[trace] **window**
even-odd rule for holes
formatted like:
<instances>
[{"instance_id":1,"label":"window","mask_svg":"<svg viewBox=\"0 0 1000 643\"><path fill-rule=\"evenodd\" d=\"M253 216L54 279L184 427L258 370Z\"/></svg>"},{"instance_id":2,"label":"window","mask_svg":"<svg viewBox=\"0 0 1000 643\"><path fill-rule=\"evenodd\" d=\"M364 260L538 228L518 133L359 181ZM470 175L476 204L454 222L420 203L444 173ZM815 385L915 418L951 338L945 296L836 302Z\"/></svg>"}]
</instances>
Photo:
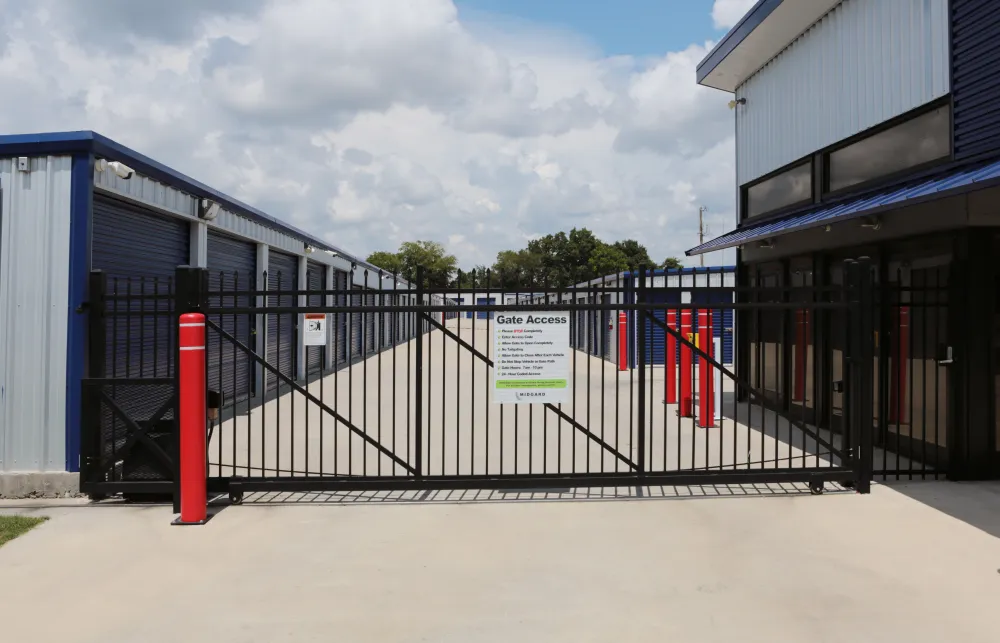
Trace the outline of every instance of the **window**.
<instances>
[{"instance_id":1,"label":"window","mask_svg":"<svg viewBox=\"0 0 1000 643\"><path fill-rule=\"evenodd\" d=\"M836 191L938 160L950 155L950 110L948 106L943 106L828 154L828 191Z\"/></svg>"},{"instance_id":2,"label":"window","mask_svg":"<svg viewBox=\"0 0 1000 643\"><path fill-rule=\"evenodd\" d=\"M751 186L747 190L747 218L761 215L773 211L812 200L812 163L808 161Z\"/></svg>"}]
</instances>

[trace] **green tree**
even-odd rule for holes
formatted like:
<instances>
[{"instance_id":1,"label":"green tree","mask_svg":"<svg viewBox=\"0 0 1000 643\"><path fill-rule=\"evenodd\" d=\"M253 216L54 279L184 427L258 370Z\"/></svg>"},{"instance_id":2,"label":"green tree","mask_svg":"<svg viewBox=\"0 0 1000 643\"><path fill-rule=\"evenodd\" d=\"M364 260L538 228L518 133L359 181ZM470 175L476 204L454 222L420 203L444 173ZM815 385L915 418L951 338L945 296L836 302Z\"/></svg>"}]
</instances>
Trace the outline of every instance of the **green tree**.
<instances>
[{"instance_id":1,"label":"green tree","mask_svg":"<svg viewBox=\"0 0 1000 643\"><path fill-rule=\"evenodd\" d=\"M654 267L654 262L650 257L646 248L636 240L630 239L614 242L613 247L619 250L626 258L626 263L629 269L635 269L642 266L649 268Z\"/></svg>"},{"instance_id":2,"label":"green tree","mask_svg":"<svg viewBox=\"0 0 1000 643\"><path fill-rule=\"evenodd\" d=\"M594 278L612 274L616 274L628 269L630 265L627 257L621 249L615 245L601 244L590 256L587 262L590 274L590 278Z\"/></svg>"},{"instance_id":3,"label":"green tree","mask_svg":"<svg viewBox=\"0 0 1000 643\"><path fill-rule=\"evenodd\" d=\"M457 260L455 256L447 253L443 245L437 242L429 241L414 241L402 243L397 253L402 273L408 276L415 277L418 267L423 267L426 285L435 288L444 288L451 284L453 277L457 270Z\"/></svg>"},{"instance_id":4,"label":"green tree","mask_svg":"<svg viewBox=\"0 0 1000 643\"><path fill-rule=\"evenodd\" d=\"M678 269L683 267L683 265L679 259L675 257L669 257L663 261L660 267L667 269Z\"/></svg>"},{"instance_id":5,"label":"green tree","mask_svg":"<svg viewBox=\"0 0 1000 643\"><path fill-rule=\"evenodd\" d=\"M365 261L380 268L387 272L394 274L400 273L401 267L400 259L397 253L385 251L377 251L370 254Z\"/></svg>"}]
</instances>

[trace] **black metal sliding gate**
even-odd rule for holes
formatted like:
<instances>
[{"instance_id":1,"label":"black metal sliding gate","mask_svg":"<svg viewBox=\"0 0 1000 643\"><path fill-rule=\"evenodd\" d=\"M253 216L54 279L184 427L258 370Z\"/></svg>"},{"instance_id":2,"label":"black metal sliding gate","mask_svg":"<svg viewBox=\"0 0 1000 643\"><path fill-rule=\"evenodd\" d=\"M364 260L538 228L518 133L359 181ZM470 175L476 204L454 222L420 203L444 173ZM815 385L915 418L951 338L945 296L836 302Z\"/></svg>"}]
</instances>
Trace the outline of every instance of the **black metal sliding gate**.
<instances>
[{"instance_id":1,"label":"black metal sliding gate","mask_svg":"<svg viewBox=\"0 0 1000 643\"><path fill-rule=\"evenodd\" d=\"M132 294L105 288L99 311L102 330L92 330L92 355L107 355L116 318L145 337L182 313L199 310L207 317L209 387L221 393L221 413L207 425L209 488L241 499L244 492L493 488L538 489L643 485L700 485L758 483L809 483L815 492L831 481L867 492L872 474L873 309L870 270L853 263L844 286L796 288L684 288L684 300L714 302L702 304L668 303L651 278L579 289L533 286L525 297L486 274L461 277L450 288L427 287L421 274L412 283L384 274L355 274L333 291L260 289L247 276L211 279L205 270L179 269L171 296L156 294L157 308L131 303ZM846 321L848 348L807 386L837 390L841 398L842 421L835 429L820 429L767 394L766 386L750 381L740 364L729 364L679 323L685 312L719 315L805 312ZM91 369L90 389L84 491L164 489L174 481L175 454L173 356L176 344L171 333L169 366L117 379ZM496 404L493 376L498 315L564 312L576 331L609 337L608 360L585 349L567 348L568 377L559 403ZM294 369L267 359L271 316L293 326L306 351L321 351L320 359L296 360ZM163 386L161 397L145 396L141 418L103 394L106 386ZM132 480L126 472L140 447L156 480ZM670 360L649 359L668 348L692 358L689 372ZM630 321L621 346L619 328L608 334L604 325L617 324L620 312ZM690 391L691 405L679 404L666 390ZM305 333L305 318L322 321L322 332ZM156 437L161 426L171 424L162 443ZM128 300L129 306L107 307L106 302ZM701 402L705 395L719 399L709 406ZM358 283L374 288L358 293Z\"/></svg>"}]
</instances>

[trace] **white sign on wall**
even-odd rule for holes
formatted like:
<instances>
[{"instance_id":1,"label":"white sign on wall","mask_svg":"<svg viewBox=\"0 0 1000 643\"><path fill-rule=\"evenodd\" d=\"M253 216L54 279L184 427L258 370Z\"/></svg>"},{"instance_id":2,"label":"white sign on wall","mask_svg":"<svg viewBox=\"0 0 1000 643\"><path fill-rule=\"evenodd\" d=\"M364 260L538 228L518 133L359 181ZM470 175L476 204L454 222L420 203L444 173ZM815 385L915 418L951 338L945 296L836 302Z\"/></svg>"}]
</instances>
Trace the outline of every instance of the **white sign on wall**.
<instances>
[{"instance_id":1,"label":"white sign on wall","mask_svg":"<svg viewBox=\"0 0 1000 643\"><path fill-rule=\"evenodd\" d=\"M327 343L327 315L320 313L304 313L304 323L303 342L305 346L325 346Z\"/></svg>"},{"instance_id":2,"label":"white sign on wall","mask_svg":"<svg viewBox=\"0 0 1000 643\"><path fill-rule=\"evenodd\" d=\"M493 403L566 403L569 397L570 363L569 330L570 314L566 312L531 312L527 313L497 313L494 329L495 362L493 372Z\"/></svg>"}]
</instances>

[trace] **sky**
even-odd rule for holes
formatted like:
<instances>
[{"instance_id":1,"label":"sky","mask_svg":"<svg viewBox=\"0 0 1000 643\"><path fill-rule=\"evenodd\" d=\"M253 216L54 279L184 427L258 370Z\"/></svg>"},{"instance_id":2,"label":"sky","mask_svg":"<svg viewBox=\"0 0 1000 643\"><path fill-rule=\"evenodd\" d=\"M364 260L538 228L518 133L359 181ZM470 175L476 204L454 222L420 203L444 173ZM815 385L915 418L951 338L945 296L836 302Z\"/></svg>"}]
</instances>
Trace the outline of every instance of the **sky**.
<instances>
[{"instance_id":1,"label":"sky","mask_svg":"<svg viewBox=\"0 0 1000 643\"><path fill-rule=\"evenodd\" d=\"M0 114L0 133L93 129L360 256L414 239L441 241L465 267L492 262L500 250L522 248L532 237L585 226L607 241L634 237L645 244L655 260L679 255L697 243L697 211L703 205L711 236L734 228L735 185L733 123L728 94L695 85L695 66L755 0L397 0L173 0L169 3L128 0L0 0L0 86L6 99ZM732 262L733 257L721 252L706 258L707 265Z\"/></svg>"}]
</instances>

